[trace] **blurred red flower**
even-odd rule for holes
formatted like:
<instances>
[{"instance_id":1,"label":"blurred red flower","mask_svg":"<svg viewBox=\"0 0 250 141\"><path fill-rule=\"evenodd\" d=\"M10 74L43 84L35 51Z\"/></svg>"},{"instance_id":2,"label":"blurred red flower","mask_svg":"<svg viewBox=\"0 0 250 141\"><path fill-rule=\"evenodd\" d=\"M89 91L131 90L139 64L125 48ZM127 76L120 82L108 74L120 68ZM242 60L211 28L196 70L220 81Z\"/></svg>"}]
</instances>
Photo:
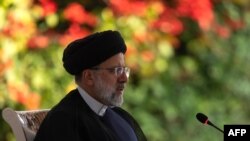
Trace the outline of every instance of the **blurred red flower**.
<instances>
[{"instance_id":1,"label":"blurred red flower","mask_svg":"<svg viewBox=\"0 0 250 141\"><path fill-rule=\"evenodd\" d=\"M39 108L40 104L40 95L36 93L30 92L28 85L24 83L19 83L11 82L13 83L8 83L8 88L10 99L18 103L22 104L28 109L35 109Z\"/></svg>"},{"instance_id":2,"label":"blurred red flower","mask_svg":"<svg viewBox=\"0 0 250 141\"><path fill-rule=\"evenodd\" d=\"M64 11L63 14L65 18L66 19L72 22L72 23L85 24L89 25L90 26L95 26L97 22L97 18L93 15L85 10L83 6L81 4L77 3L72 3L68 5Z\"/></svg>"},{"instance_id":3,"label":"blurred red flower","mask_svg":"<svg viewBox=\"0 0 250 141\"><path fill-rule=\"evenodd\" d=\"M115 14L120 15L134 15L141 16L145 15L147 8L147 3L145 1L141 0L110 0L109 3L110 3L110 7L114 12Z\"/></svg>"},{"instance_id":4,"label":"blurred red flower","mask_svg":"<svg viewBox=\"0 0 250 141\"><path fill-rule=\"evenodd\" d=\"M5 36L9 37L14 38L18 36L23 36L23 32L24 33L27 35L29 35L35 32L35 23L23 21L22 19L16 16L14 12L9 12L7 15L7 19L6 19L7 21L2 30L2 34Z\"/></svg>"},{"instance_id":5,"label":"blurred red flower","mask_svg":"<svg viewBox=\"0 0 250 141\"><path fill-rule=\"evenodd\" d=\"M146 62L150 62L154 60L155 56L155 54L153 52L149 50L144 50L146 51L142 51L141 54L142 59Z\"/></svg>"},{"instance_id":6,"label":"blurred red flower","mask_svg":"<svg viewBox=\"0 0 250 141\"><path fill-rule=\"evenodd\" d=\"M43 16L47 16L51 14L54 14L57 10L57 4L52 0L39 0L39 2L40 2L43 9Z\"/></svg>"},{"instance_id":7,"label":"blurred red flower","mask_svg":"<svg viewBox=\"0 0 250 141\"><path fill-rule=\"evenodd\" d=\"M27 84L25 84L9 83L8 85L8 89L10 98L14 101L22 104L25 103L29 92L28 93L29 89Z\"/></svg>"},{"instance_id":8,"label":"blurred red flower","mask_svg":"<svg viewBox=\"0 0 250 141\"><path fill-rule=\"evenodd\" d=\"M0 79L5 73L6 72L12 67L13 67L13 60L9 59L5 61L4 62L3 58L0 58ZM0 49L0 56L4 56L3 55L2 53L3 53Z\"/></svg>"},{"instance_id":9,"label":"blurred red flower","mask_svg":"<svg viewBox=\"0 0 250 141\"><path fill-rule=\"evenodd\" d=\"M151 26L154 28L155 28L163 32L175 35L177 35L181 34L184 29L183 24L178 18L176 15L176 13L173 9L166 7L164 7L164 11L159 15L159 17L156 21L152 22Z\"/></svg>"},{"instance_id":10,"label":"blurred red flower","mask_svg":"<svg viewBox=\"0 0 250 141\"><path fill-rule=\"evenodd\" d=\"M197 1L189 0L179 0L178 2L177 11L180 15L181 16L189 17L194 20L197 21L201 29L206 30L208 30L212 24L214 20L213 6L211 1L209 0L195 0Z\"/></svg>"},{"instance_id":11,"label":"blurred red flower","mask_svg":"<svg viewBox=\"0 0 250 141\"><path fill-rule=\"evenodd\" d=\"M28 97L25 104L24 102L24 106L27 108L25 109L31 110L38 109L40 106L41 96L39 94L32 92L34 93L29 93L29 99Z\"/></svg>"},{"instance_id":12,"label":"blurred red flower","mask_svg":"<svg viewBox=\"0 0 250 141\"><path fill-rule=\"evenodd\" d=\"M43 35L37 35L35 36L34 36L29 39L27 44L29 48L44 48L48 47L49 43L49 38L47 36Z\"/></svg>"},{"instance_id":13,"label":"blurred red flower","mask_svg":"<svg viewBox=\"0 0 250 141\"><path fill-rule=\"evenodd\" d=\"M218 25L216 26L215 27L215 31L220 37L225 38L229 38L231 34L231 32L229 28L229 27Z\"/></svg>"},{"instance_id":14,"label":"blurred red flower","mask_svg":"<svg viewBox=\"0 0 250 141\"><path fill-rule=\"evenodd\" d=\"M71 24L70 26L63 35L59 37L59 43L64 47L70 42L76 39L85 37L86 35L90 34L90 32L84 28L82 28L79 24L75 23Z\"/></svg>"}]
</instances>

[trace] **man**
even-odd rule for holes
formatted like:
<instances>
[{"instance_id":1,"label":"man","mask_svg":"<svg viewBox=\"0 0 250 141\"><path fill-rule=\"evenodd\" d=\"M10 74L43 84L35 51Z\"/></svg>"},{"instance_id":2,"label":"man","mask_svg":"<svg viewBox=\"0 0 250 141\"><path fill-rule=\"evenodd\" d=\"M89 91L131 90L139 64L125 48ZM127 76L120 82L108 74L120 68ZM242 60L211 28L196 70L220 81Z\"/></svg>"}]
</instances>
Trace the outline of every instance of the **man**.
<instances>
[{"instance_id":1,"label":"man","mask_svg":"<svg viewBox=\"0 0 250 141\"><path fill-rule=\"evenodd\" d=\"M54 107L53 107L44 120L36 134L35 141L146 141L146 138L141 129L133 117L127 112L120 107L123 102L123 96L125 85L128 80L130 70L125 65L124 55L126 52L126 46L124 41L119 32L109 30L106 31L95 33L84 38L73 41L65 48L63 55L63 65L67 72L75 76L75 81L78 86L77 89L71 91Z\"/></svg>"}]
</instances>

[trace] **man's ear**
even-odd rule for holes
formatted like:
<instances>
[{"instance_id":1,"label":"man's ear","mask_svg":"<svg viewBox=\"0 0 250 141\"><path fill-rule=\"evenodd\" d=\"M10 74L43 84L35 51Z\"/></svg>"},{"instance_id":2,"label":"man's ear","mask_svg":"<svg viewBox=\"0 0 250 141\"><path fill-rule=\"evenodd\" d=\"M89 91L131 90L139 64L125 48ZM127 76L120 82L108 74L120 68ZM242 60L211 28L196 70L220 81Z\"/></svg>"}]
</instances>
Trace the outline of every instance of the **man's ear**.
<instances>
[{"instance_id":1,"label":"man's ear","mask_svg":"<svg viewBox=\"0 0 250 141\"><path fill-rule=\"evenodd\" d=\"M93 75L94 75L92 71L91 73L91 70L88 70L88 69L84 71L83 74L83 82L84 80L86 84L90 86L92 86L94 84Z\"/></svg>"}]
</instances>

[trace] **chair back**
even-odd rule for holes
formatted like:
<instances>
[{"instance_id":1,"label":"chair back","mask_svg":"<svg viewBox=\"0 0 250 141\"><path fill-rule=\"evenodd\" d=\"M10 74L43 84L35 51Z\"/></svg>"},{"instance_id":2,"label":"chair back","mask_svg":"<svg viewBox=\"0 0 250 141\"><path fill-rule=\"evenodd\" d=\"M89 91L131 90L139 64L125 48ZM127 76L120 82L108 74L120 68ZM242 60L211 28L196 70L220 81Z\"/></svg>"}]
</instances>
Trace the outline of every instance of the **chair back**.
<instances>
[{"instance_id":1,"label":"chair back","mask_svg":"<svg viewBox=\"0 0 250 141\"><path fill-rule=\"evenodd\" d=\"M49 110L49 109L30 110L26 111L16 111L10 108L5 108L2 112L3 119L8 123L12 130L16 139L16 141L33 141L36 134L40 126L40 125L47 114Z\"/></svg>"}]
</instances>

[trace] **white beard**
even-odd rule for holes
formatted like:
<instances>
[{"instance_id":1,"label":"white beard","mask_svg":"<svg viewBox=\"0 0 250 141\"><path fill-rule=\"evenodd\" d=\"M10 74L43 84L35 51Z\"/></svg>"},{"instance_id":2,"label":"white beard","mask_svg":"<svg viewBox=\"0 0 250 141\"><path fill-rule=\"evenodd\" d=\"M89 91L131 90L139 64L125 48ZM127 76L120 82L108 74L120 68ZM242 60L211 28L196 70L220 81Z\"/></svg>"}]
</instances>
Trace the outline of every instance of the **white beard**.
<instances>
[{"instance_id":1,"label":"white beard","mask_svg":"<svg viewBox=\"0 0 250 141\"><path fill-rule=\"evenodd\" d=\"M102 79L101 80L99 76L95 77L95 83L96 81L94 88L95 86L95 93L97 94L96 96L102 101L109 106L121 106L123 102L123 93L121 96L119 93L119 95L115 93L116 89L116 88L106 84Z\"/></svg>"}]
</instances>

